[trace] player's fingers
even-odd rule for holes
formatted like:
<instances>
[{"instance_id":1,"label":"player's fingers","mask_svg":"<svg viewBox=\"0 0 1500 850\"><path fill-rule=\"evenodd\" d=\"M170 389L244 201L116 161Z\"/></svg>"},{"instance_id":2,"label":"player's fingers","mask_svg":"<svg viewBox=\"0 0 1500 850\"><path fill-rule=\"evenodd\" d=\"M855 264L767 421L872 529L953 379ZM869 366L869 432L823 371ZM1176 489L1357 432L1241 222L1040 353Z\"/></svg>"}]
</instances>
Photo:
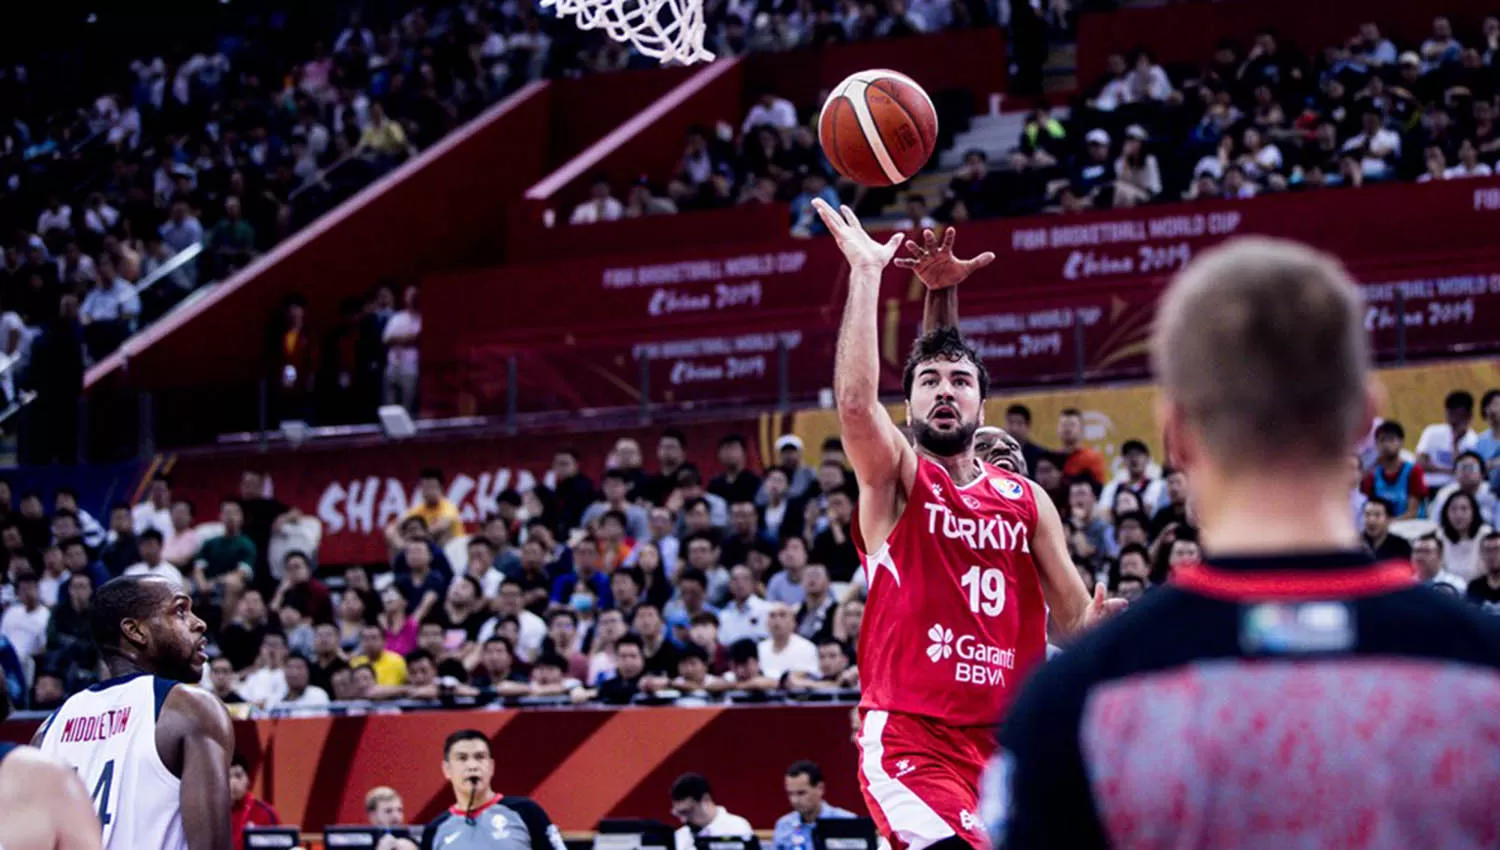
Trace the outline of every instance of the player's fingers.
<instances>
[{"instance_id":1,"label":"player's fingers","mask_svg":"<svg viewBox=\"0 0 1500 850\"><path fill-rule=\"evenodd\" d=\"M991 263L996 259L996 255L992 252L984 252L969 261L972 268L975 269L983 268Z\"/></svg>"},{"instance_id":2,"label":"player's fingers","mask_svg":"<svg viewBox=\"0 0 1500 850\"><path fill-rule=\"evenodd\" d=\"M902 257L894 259L893 264L900 268L914 270L918 268L919 260L911 258Z\"/></svg>"},{"instance_id":3,"label":"player's fingers","mask_svg":"<svg viewBox=\"0 0 1500 850\"><path fill-rule=\"evenodd\" d=\"M930 252L938 250L938 241L933 231L929 228L923 230L923 237L926 249Z\"/></svg>"},{"instance_id":4,"label":"player's fingers","mask_svg":"<svg viewBox=\"0 0 1500 850\"><path fill-rule=\"evenodd\" d=\"M834 236L841 241L842 232L846 224L841 216L837 213L825 202L820 199L814 199L812 203L821 220Z\"/></svg>"},{"instance_id":5,"label":"player's fingers","mask_svg":"<svg viewBox=\"0 0 1500 850\"><path fill-rule=\"evenodd\" d=\"M1094 590L1094 603L1102 606L1105 601L1105 597L1106 589L1104 583L1100 582L1096 582Z\"/></svg>"},{"instance_id":6,"label":"player's fingers","mask_svg":"<svg viewBox=\"0 0 1500 850\"><path fill-rule=\"evenodd\" d=\"M904 233L898 231L884 243L885 252L889 255L893 255L897 250L904 239L906 238Z\"/></svg>"},{"instance_id":7,"label":"player's fingers","mask_svg":"<svg viewBox=\"0 0 1500 850\"><path fill-rule=\"evenodd\" d=\"M954 244L956 236L956 228L950 226L946 231L943 238L942 249L945 250L950 250Z\"/></svg>"},{"instance_id":8,"label":"player's fingers","mask_svg":"<svg viewBox=\"0 0 1500 850\"><path fill-rule=\"evenodd\" d=\"M908 238L903 245L909 253L918 257L922 256L927 252L923 248L914 241Z\"/></svg>"},{"instance_id":9,"label":"player's fingers","mask_svg":"<svg viewBox=\"0 0 1500 850\"><path fill-rule=\"evenodd\" d=\"M848 225L852 228L859 228L860 224L858 219L853 210L848 205L840 205L840 212Z\"/></svg>"}]
</instances>

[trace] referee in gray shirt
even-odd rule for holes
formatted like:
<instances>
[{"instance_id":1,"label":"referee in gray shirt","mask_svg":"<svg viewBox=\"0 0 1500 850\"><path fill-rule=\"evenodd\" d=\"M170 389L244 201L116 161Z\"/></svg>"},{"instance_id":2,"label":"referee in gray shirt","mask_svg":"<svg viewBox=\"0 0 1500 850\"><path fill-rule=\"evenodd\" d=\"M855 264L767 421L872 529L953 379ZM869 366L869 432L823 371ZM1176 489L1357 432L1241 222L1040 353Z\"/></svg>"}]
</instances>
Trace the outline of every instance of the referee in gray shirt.
<instances>
[{"instance_id":1,"label":"referee in gray shirt","mask_svg":"<svg viewBox=\"0 0 1500 850\"><path fill-rule=\"evenodd\" d=\"M455 804L428 825L423 833L422 850L566 850L559 831L542 808L528 797L499 795L492 788L494 765L488 738L478 730L464 729L453 733L445 740L442 770L453 789Z\"/></svg>"}]
</instances>

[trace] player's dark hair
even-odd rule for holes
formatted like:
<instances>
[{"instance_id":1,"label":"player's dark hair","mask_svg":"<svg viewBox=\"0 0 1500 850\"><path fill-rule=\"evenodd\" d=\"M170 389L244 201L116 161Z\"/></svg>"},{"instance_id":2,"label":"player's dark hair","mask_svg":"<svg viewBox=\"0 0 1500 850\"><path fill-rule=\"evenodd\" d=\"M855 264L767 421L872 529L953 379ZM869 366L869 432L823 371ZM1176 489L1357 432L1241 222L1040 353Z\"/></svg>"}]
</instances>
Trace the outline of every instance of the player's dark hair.
<instances>
[{"instance_id":1,"label":"player's dark hair","mask_svg":"<svg viewBox=\"0 0 1500 850\"><path fill-rule=\"evenodd\" d=\"M953 362L969 359L975 366L980 399L987 398L989 386L989 375L976 350L967 344L956 327L949 326L936 329L919 337L914 344L904 367L902 381L904 398L910 400L916 372L921 364L941 359Z\"/></svg>"},{"instance_id":2,"label":"player's dark hair","mask_svg":"<svg viewBox=\"0 0 1500 850\"><path fill-rule=\"evenodd\" d=\"M670 790L670 795L673 802L691 799L700 802L706 797L711 797L713 793L708 780L699 773L687 773L678 777L673 783Z\"/></svg>"},{"instance_id":3,"label":"player's dark hair","mask_svg":"<svg viewBox=\"0 0 1500 850\"><path fill-rule=\"evenodd\" d=\"M644 657L645 653L645 649L644 642L640 636L631 633L627 633L619 638L616 642L615 647L617 654L620 647L627 645L634 646L639 649Z\"/></svg>"},{"instance_id":4,"label":"player's dark hair","mask_svg":"<svg viewBox=\"0 0 1500 850\"><path fill-rule=\"evenodd\" d=\"M1445 398L1444 403L1444 410L1464 410L1471 414L1474 409L1474 398L1472 394L1464 390L1458 390L1449 393Z\"/></svg>"},{"instance_id":5,"label":"player's dark hair","mask_svg":"<svg viewBox=\"0 0 1500 850\"><path fill-rule=\"evenodd\" d=\"M445 740L443 750L444 761L447 759L453 747L460 743L471 740L484 742L488 750L489 744L489 738L483 732L470 728L458 730L450 734Z\"/></svg>"},{"instance_id":6,"label":"player's dark hair","mask_svg":"<svg viewBox=\"0 0 1500 850\"><path fill-rule=\"evenodd\" d=\"M172 586L166 580L152 576L123 576L109 580L96 591L91 600L90 627L96 645L106 659L120 654L120 645L124 639L121 623L126 619L144 620L150 618L164 598L173 595Z\"/></svg>"},{"instance_id":7,"label":"player's dark hair","mask_svg":"<svg viewBox=\"0 0 1500 850\"><path fill-rule=\"evenodd\" d=\"M824 776L821 767L815 762L806 759L796 761L787 768L785 776L789 778L799 776L807 776L810 785L816 786L824 784Z\"/></svg>"}]
</instances>

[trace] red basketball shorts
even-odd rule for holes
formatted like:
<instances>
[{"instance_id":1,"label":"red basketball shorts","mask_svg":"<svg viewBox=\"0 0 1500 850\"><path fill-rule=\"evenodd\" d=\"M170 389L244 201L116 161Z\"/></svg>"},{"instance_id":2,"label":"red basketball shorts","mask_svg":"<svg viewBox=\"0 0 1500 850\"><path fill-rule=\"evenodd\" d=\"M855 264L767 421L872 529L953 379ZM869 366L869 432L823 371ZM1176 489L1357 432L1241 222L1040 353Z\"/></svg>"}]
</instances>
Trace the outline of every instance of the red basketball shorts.
<instances>
[{"instance_id":1,"label":"red basketball shorts","mask_svg":"<svg viewBox=\"0 0 1500 850\"><path fill-rule=\"evenodd\" d=\"M989 848L989 842L978 813L980 777L996 747L994 727L952 727L929 718L876 710L861 710L859 783L866 803L881 833L899 850L920 850L954 835L977 848Z\"/></svg>"}]
</instances>

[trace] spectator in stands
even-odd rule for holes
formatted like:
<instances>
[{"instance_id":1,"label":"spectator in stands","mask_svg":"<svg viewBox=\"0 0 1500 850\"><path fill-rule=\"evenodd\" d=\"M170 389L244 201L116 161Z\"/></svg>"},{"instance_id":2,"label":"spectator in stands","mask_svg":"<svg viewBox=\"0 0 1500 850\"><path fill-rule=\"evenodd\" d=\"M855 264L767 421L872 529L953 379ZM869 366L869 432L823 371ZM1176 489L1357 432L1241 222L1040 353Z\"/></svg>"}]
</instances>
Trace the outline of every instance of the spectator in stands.
<instances>
[{"instance_id":1,"label":"spectator in stands","mask_svg":"<svg viewBox=\"0 0 1500 850\"><path fill-rule=\"evenodd\" d=\"M1481 521L1493 515L1497 502L1496 493L1486 486L1486 465L1483 457L1478 451L1470 450L1459 454L1455 465L1453 481L1433 494L1429 515L1435 517L1443 516L1445 503L1454 493L1463 492L1475 499L1479 509L1478 517Z\"/></svg>"},{"instance_id":2,"label":"spectator in stands","mask_svg":"<svg viewBox=\"0 0 1500 850\"><path fill-rule=\"evenodd\" d=\"M338 670L347 668L347 660L342 650L340 630L337 624L329 622L317 623L313 628L313 643L312 652L309 658L309 682L332 694L332 675Z\"/></svg>"},{"instance_id":3,"label":"spectator in stands","mask_svg":"<svg viewBox=\"0 0 1500 850\"><path fill-rule=\"evenodd\" d=\"M831 581L849 582L859 568L859 555L852 538L852 528L854 505L854 496L846 487L827 493L827 526L815 536L810 555L811 560L825 566Z\"/></svg>"},{"instance_id":4,"label":"spectator in stands","mask_svg":"<svg viewBox=\"0 0 1500 850\"><path fill-rule=\"evenodd\" d=\"M1143 441L1128 438L1121 446L1121 454L1124 460L1124 471L1104 487L1098 500L1102 513L1113 513L1118 495L1125 492L1133 493L1138 501L1138 508L1153 510L1165 501L1165 483L1159 478L1152 475L1150 450Z\"/></svg>"},{"instance_id":5,"label":"spectator in stands","mask_svg":"<svg viewBox=\"0 0 1500 850\"><path fill-rule=\"evenodd\" d=\"M1445 170L1442 175L1444 179L1460 179L1474 177L1487 177L1493 174L1491 166L1479 161L1479 154L1474 139L1466 138L1461 141L1457 153L1459 163Z\"/></svg>"},{"instance_id":6,"label":"spectator in stands","mask_svg":"<svg viewBox=\"0 0 1500 850\"><path fill-rule=\"evenodd\" d=\"M1361 483L1361 491L1368 497L1383 499L1393 506L1401 519L1416 517L1429 490L1423 467L1401 456L1405 433L1401 423L1386 419L1375 428L1376 461Z\"/></svg>"},{"instance_id":7,"label":"spectator in stands","mask_svg":"<svg viewBox=\"0 0 1500 850\"><path fill-rule=\"evenodd\" d=\"M574 692L582 686L579 680L567 675L568 661L555 653L544 653L532 667L530 683L530 696L557 696Z\"/></svg>"},{"instance_id":8,"label":"spectator in stands","mask_svg":"<svg viewBox=\"0 0 1500 850\"><path fill-rule=\"evenodd\" d=\"M188 567L198 555L201 548L200 536L193 526L194 508L192 501L181 499L171 503L170 511L166 514L168 531L165 535L164 558L180 570ZM140 532L140 527L138 523L135 528ZM160 528L153 523L153 527Z\"/></svg>"},{"instance_id":9,"label":"spectator in stands","mask_svg":"<svg viewBox=\"0 0 1500 850\"><path fill-rule=\"evenodd\" d=\"M1451 482L1457 456L1465 451L1472 450L1479 437L1471 428L1474 411L1474 397L1465 390L1450 392L1444 400L1445 421L1427 426L1419 437L1416 448L1416 463L1422 467L1427 485L1439 489Z\"/></svg>"},{"instance_id":10,"label":"spectator in stands","mask_svg":"<svg viewBox=\"0 0 1500 850\"><path fill-rule=\"evenodd\" d=\"M507 579L502 582L495 606L498 617L513 617L517 618L518 639L514 647L521 661L528 662L536 657L547 634L547 625L543 618L524 606L523 583L513 579Z\"/></svg>"},{"instance_id":11,"label":"spectator in stands","mask_svg":"<svg viewBox=\"0 0 1500 850\"><path fill-rule=\"evenodd\" d=\"M247 827L273 827L281 824L281 818L274 808L267 803L256 798L250 793L251 783L250 766L244 757L236 752L232 757L228 777L231 806L231 847L245 847L243 833Z\"/></svg>"},{"instance_id":12,"label":"spectator in stands","mask_svg":"<svg viewBox=\"0 0 1500 850\"><path fill-rule=\"evenodd\" d=\"M829 623L836 607L836 601L829 591L830 585L827 567L821 563L814 562L806 564L802 571L802 582L803 602L796 609L796 632L809 640L829 628Z\"/></svg>"},{"instance_id":13,"label":"spectator in stands","mask_svg":"<svg viewBox=\"0 0 1500 850\"><path fill-rule=\"evenodd\" d=\"M1468 584L1466 595L1469 600L1478 604L1488 613L1500 615L1500 532L1491 532L1481 541L1479 558L1480 574Z\"/></svg>"},{"instance_id":14,"label":"spectator in stands","mask_svg":"<svg viewBox=\"0 0 1500 850\"><path fill-rule=\"evenodd\" d=\"M818 670L816 674L810 674L800 671L793 671L788 674L787 685L790 690L832 690L857 688L859 683L857 668L853 666L848 645L832 637L823 637L817 642Z\"/></svg>"},{"instance_id":15,"label":"spectator in stands","mask_svg":"<svg viewBox=\"0 0 1500 850\"><path fill-rule=\"evenodd\" d=\"M815 215L811 203L813 199L819 198L836 207L841 203L836 190L828 184L826 176L820 171L810 171L803 178L800 192L791 201L792 232L793 236L827 235L827 231L820 218Z\"/></svg>"},{"instance_id":16,"label":"spectator in stands","mask_svg":"<svg viewBox=\"0 0 1500 850\"><path fill-rule=\"evenodd\" d=\"M671 788L672 812L684 825L675 832L675 850L693 850L696 838L731 837L751 837L754 831L745 819L735 815L716 803L711 786L706 778L697 773L688 773L677 778Z\"/></svg>"},{"instance_id":17,"label":"spectator in stands","mask_svg":"<svg viewBox=\"0 0 1500 850\"><path fill-rule=\"evenodd\" d=\"M109 518L110 527L106 535L106 541L100 551L100 559L113 577L123 573L124 569L140 560L137 538L135 534L129 505L118 503L111 507Z\"/></svg>"},{"instance_id":18,"label":"spectator in stands","mask_svg":"<svg viewBox=\"0 0 1500 850\"><path fill-rule=\"evenodd\" d=\"M254 566L258 556L254 544L243 530L244 513L239 499L229 498L221 503L220 521L223 525L223 535L204 541L193 564L194 583L197 588L217 587L222 594L226 610L232 610L238 593L254 576Z\"/></svg>"},{"instance_id":19,"label":"spectator in stands","mask_svg":"<svg viewBox=\"0 0 1500 850\"><path fill-rule=\"evenodd\" d=\"M422 318L419 306L419 292L417 287L408 285L403 291L402 309L392 314L385 323L381 339L387 350L387 358L383 398L385 405L400 405L413 414L417 413L419 368L419 342L422 329Z\"/></svg>"},{"instance_id":20,"label":"spectator in stands","mask_svg":"<svg viewBox=\"0 0 1500 850\"><path fill-rule=\"evenodd\" d=\"M588 677L589 659L583 652L583 641L586 637L579 629L579 617L575 611L567 608L560 608L550 611L547 619L548 627L548 635L542 646L542 655L554 654L564 659L568 663L564 669L568 677L582 681Z\"/></svg>"},{"instance_id":21,"label":"spectator in stands","mask_svg":"<svg viewBox=\"0 0 1500 850\"><path fill-rule=\"evenodd\" d=\"M36 661L46 649L46 640L51 611L41 602L36 572L26 570L13 577L15 599L0 616L0 634L8 641L20 660L28 683L33 681Z\"/></svg>"},{"instance_id":22,"label":"spectator in stands","mask_svg":"<svg viewBox=\"0 0 1500 850\"><path fill-rule=\"evenodd\" d=\"M481 589L481 598L493 600L498 596L501 583L506 577L495 565L494 548L488 536L476 535L469 538L467 545L467 558L464 574L478 582Z\"/></svg>"},{"instance_id":23,"label":"spectator in stands","mask_svg":"<svg viewBox=\"0 0 1500 850\"><path fill-rule=\"evenodd\" d=\"M761 484L761 478L747 469L747 450L744 438L738 434L729 434L721 439L718 448L718 459L724 471L710 481L707 488L708 492L716 495L729 504L742 501L753 503Z\"/></svg>"},{"instance_id":24,"label":"spectator in stands","mask_svg":"<svg viewBox=\"0 0 1500 850\"><path fill-rule=\"evenodd\" d=\"M1428 533L1412 542L1412 553L1411 560L1419 581L1435 587L1444 586L1462 596L1467 589L1468 581L1444 569L1444 547L1441 538L1436 534Z\"/></svg>"},{"instance_id":25,"label":"spectator in stands","mask_svg":"<svg viewBox=\"0 0 1500 850\"><path fill-rule=\"evenodd\" d=\"M60 548L65 568L72 573L88 573L97 586L107 582L111 577L102 564L90 558L87 547L80 537L71 537L61 542ZM48 552L44 550L44 560L49 557Z\"/></svg>"},{"instance_id":26,"label":"spectator in stands","mask_svg":"<svg viewBox=\"0 0 1500 850\"><path fill-rule=\"evenodd\" d=\"M679 652L674 642L668 639L661 610L651 602L644 602L637 607L632 623L634 631L641 638L646 661L646 670L654 675L670 676L675 674Z\"/></svg>"},{"instance_id":27,"label":"spectator in stands","mask_svg":"<svg viewBox=\"0 0 1500 850\"><path fill-rule=\"evenodd\" d=\"M428 571L425 564L426 548L413 544L408 562L415 561L423 574L418 580L415 571L405 587L402 579L386 587L380 597L383 608L377 617L385 637L385 646L393 652L403 656L415 648L422 618L435 606L445 588L441 579ZM413 599L421 617L410 614Z\"/></svg>"},{"instance_id":28,"label":"spectator in stands","mask_svg":"<svg viewBox=\"0 0 1500 850\"><path fill-rule=\"evenodd\" d=\"M573 528L578 526L584 513L591 505L596 495L592 481L580 471L577 450L565 446L554 453L550 475L550 486L559 503L560 528Z\"/></svg>"},{"instance_id":29,"label":"spectator in stands","mask_svg":"<svg viewBox=\"0 0 1500 850\"><path fill-rule=\"evenodd\" d=\"M592 527L609 511L617 511L625 515L627 536L637 541L645 541L651 537L648 514L644 508L629 501L629 481L625 472L617 469L609 469L602 475L600 488L602 499L588 506L576 524L585 527ZM579 476L586 484L588 478ZM572 459L576 467L576 454ZM554 459L554 472L557 463Z\"/></svg>"},{"instance_id":30,"label":"spectator in stands","mask_svg":"<svg viewBox=\"0 0 1500 850\"><path fill-rule=\"evenodd\" d=\"M608 177L602 173L595 175L591 183L589 199L575 207L569 219L570 224L575 225L614 221L621 219L624 215L624 207L619 200L613 197L610 183Z\"/></svg>"},{"instance_id":31,"label":"spectator in stands","mask_svg":"<svg viewBox=\"0 0 1500 850\"><path fill-rule=\"evenodd\" d=\"M584 691L574 695L575 701L595 699L606 705L629 705L647 684L654 684L651 679L661 677L651 677L646 674L645 658L641 640L638 636L626 634L619 638L615 648L617 659L617 668L613 675L601 682L594 691Z\"/></svg>"},{"instance_id":32,"label":"spectator in stands","mask_svg":"<svg viewBox=\"0 0 1500 850\"><path fill-rule=\"evenodd\" d=\"M557 577L552 586L551 600L555 603L569 604L579 592L591 593L598 608L612 607L613 603L608 576L602 572L602 555L598 539L592 535L586 535L575 542L571 548L573 570Z\"/></svg>"},{"instance_id":33,"label":"spectator in stands","mask_svg":"<svg viewBox=\"0 0 1500 850\"><path fill-rule=\"evenodd\" d=\"M1065 516L1065 522L1069 537L1069 547L1073 555L1093 566L1113 555L1114 543L1112 529L1108 523L1098 516L1096 494L1098 485L1087 476L1070 480L1068 510Z\"/></svg>"},{"instance_id":34,"label":"spectator in stands","mask_svg":"<svg viewBox=\"0 0 1500 850\"><path fill-rule=\"evenodd\" d=\"M905 196L904 201L905 217L896 221L893 227L897 230L913 233L926 229L936 228L939 224L928 212L928 206L926 198L918 192L908 192Z\"/></svg>"},{"instance_id":35,"label":"spectator in stands","mask_svg":"<svg viewBox=\"0 0 1500 850\"><path fill-rule=\"evenodd\" d=\"M757 649L760 667L764 675L778 680L794 670L816 675L818 668L818 653L814 643L797 633L797 618L792 608L784 603L772 603L767 615L767 629L770 635L758 643Z\"/></svg>"},{"instance_id":36,"label":"spectator in stands","mask_svg":"<svg viewBox=\"0 0 1500 850\"><path fill-rule=\"evenodd\" d=\"M1477 500L1467 492L1457 491L1449 497L1438 517L1445 550L1444 563L1447 570L1465 579L1473 579L1478 573L1477 561L1479 542L1493 530L1483 519Z\"/></svg>"},{"instance_id":37,"label":"spectator in stands","mask_svg":"<svg viewBox=\"0 0 1500 850\"><path fill-rule=\"evenodd\" d=\"M1411 546L1404 538L1390 533L1389 527L1393 517L1393 510L1390 502L1378 497L1372 497L1365 505L1363 529L1363 537L1365 545L1377 559L1386 560L1410 558Z\"/></svg>"},{"instance_id":38,"label":"spectator in stands","mask_svg":"<svg viewBox=\"0 0 1500 850\"><path fill-rule=\"evenodd\" d=\"M299 708L328 706L330 699L328 693L322 688L310 683L311 663L305 655L292 653L287 659L284 666L284 676L287 687L286 694L279 700L269 705L270 708Z\"/></svg>"},{"instance_id":39,"label":"spectator in stands","mask_svg":"<svg viewBox=\"0 0 1500 850\"><path fill-rule=\"evenodd\" d=\"M790 101L777 95L774 90L766 89L761 92L747 114L741 126L742 133L748 134L757 127L768 126L783 134L789 134L798 124L796 109Z\"/></svg>"},{"instance_id":40,"label":"spectator in stands","mask_svg":"<svg viewBox=\"0 0 1500 850\"><path fill-rule=\"evenodd\" d=\"M166 578L178 587L186 588L183 576L177 568L163 559L163 547L161 534L154 528L149 528L139 536L140 561L126 568L122 573L127 576L140 575L159 575Z\"/></svg>"},{"instance_id":41,"label":"spectator in stands","mask_svg":"<svg viewBox=\"0 0 1500 850\"><path fill-rule=\"evenodd\" d=\"M1342 153L1357 159L1362 177L1368 180L1382 180L1393 176L1395 167L1401 155L1401 138L1397 133L1384 125L1384 114L1379 107L1368 102L1361 110L1360 117L1362 130L1343 144Z\"/></svg>"},{"instance_id":42,"label":"spectator in stands","mask_svg":"<svg viewBox=\"0 0 1500 850\"><path fill-rule=\"evenodd\" d=\"M239 690L249 703L260 708L268 708L286 697L288 688L284 667L288 652L285 636L277 632L268 632L263 636L255 664L243 675Z\"/></svg>"},{"instance_id":43,"label":"spectator in stands","mask_svg":"<svg viewBox=\"0 0 1500 850\"><path fill-rule=\"evenodd\" d=\"M525 677L518 671L514 646L508 638L497 634L487 639L482 646L479 667L475 670L470 684L481 691L488 691L503 696L517 696L530 692Z\"/></svg>"},{"instance_id":44,"label":"spectator in stands","mask_svg":"<svg viewBox=\"0 0 1500 850\"><path fill-rule=\"evenodd\" d=\"M209 676L211 691L226 705L239 705L247 702L235 689L234 669L229 659L220 656L212 659L209 665Z\"/></svg>"},{"instance_id":45,"label":"spectator in stands","mask_svg":"<svg viewBox=\"0 0 1500 850\"><path fill-rule=\"evenodd\" d=\"M727 644L744 638L760 641L769 636L766 623L771 604L755 593L756 583L749 567L740 564L731 569L729 587L730 599L718 614L721 639Z\"/></svg>"},{"instance_id":46,"label":"spectator in stands","mask_svg":"<svg viewBox=\"0 0 1500 850\"><path fill-rule=\"evenodd\" d=\"M386 632L381 626L372 624L364 626L360 635L360 653L351 658L349 663L352 668L358 669L362 667L368 668L373 672L375 683L382 686L395 687L405 685L407 678L407 666L403 655L387 649Z\"/></svg>"},{"instance_id":47,"label":"spectator in stands","mask_svg":"<svg viewBox=\"0 0 1500 850\"><path fill-rule=\"evenodd\" d=\"M331 622L334 618L331 592L323 582L314 577L312 564L308 555L303 552L290 552L285 559L283 569L284 579L278 587L271 603L271 609L279 611L284 605L295 609L312 622Z\"/></svg>"}]
</instances>

